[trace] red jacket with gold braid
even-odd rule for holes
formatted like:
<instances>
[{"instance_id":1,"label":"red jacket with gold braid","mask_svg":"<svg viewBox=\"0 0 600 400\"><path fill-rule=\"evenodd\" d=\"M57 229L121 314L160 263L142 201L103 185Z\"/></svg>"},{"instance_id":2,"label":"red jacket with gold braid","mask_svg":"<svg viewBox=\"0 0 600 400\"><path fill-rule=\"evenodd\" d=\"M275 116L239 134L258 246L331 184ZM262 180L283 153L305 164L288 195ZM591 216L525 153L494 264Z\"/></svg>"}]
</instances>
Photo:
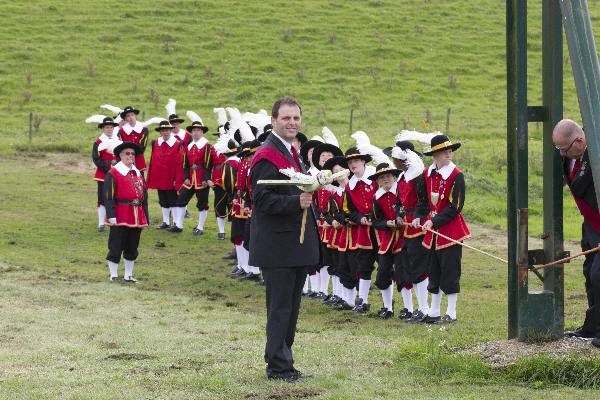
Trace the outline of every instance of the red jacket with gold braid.
<instances>
[{"instance_id":1,"label":"red jacket with gold braid","mask_svg":"<svg viewBox=\"0 0 600 400\"><path fill-rule=\"evenodd\" d=\"M192 140L192 137L190 133L183 129L180 129L176 134L174 131L172 132L175 137L180 141L181 141L183 146L187 147Z\"/></svg>"},{"instance_id":2,"label":"red jacket with gold braid","mask_svg":"<svg viewBox=\"0 0 600 400\"><path fill-rule=\"evenodd\" d=\"M217 154L214 160L214 163L211 175L211 180L215 185L220 187L224 189L223 184L223 167L225 162L227 158L223 154Z\"/></svg>"},{"instance_id":3,"label":"red jacket with gold braid","mask_svg":"<svg viewBox=\"0 0 600 400\"><path fill-rule=\"evenodd\" d=\"M435 169L435 164L428 168L424 172L430 208L430 212L427 220L431 220L433 224L432 228L445 235L457 241L461 241L470 237L470 233L465 221L460 213L464 204L465 196L465 183L464 176L460 170L452 163L438 170ZM446 248L455 244L428 231L427 232L422 244L427 248L431 248L434 240L436 240L436 250Z\"/></svg>"},{"instance_id":4,"label":"red jacket with gold braid","mask_svg":"<svg viewBox=\"0 0 600 400\"><path fill-rule=\"evenodd\" d=\"M106 174L119 159L114 154L110 152L106 149L98 150L100 144L104 141L110 139L104 134L98 137L94 143L92 151L92 160L96 166L96 170L93 179L97 181L103 181Z\"/></svg>"},{"instance_id":5,"label":"red jacket with gold braid","mask_svg":"<svg viewBox=\"0 0 600 400\"><path fill-rule=\"evenodd\" d=\"M215 159L217 158L217 154L212 145L211 146L205 138L201 138L198 142L190 142L185 150L184 163L184 180L190 179L189 185L181 185L187 188L202 189L207 187L207 185L202 183L210 180L212 169L215 164Z\"/></svg>"},{"instance_id":6,"label":"red jacket with gold braid","mask_svg":"<svg viewBox=\"0 0 600 400\"><path fill-rule=\"evenodd\" d=\"M156 140L151 143L151 157L150 164L148 168L147 182L148 188L160 190L176 190L175 182L177 178L177 170L180 166L181 154L181 142L172 135L168 141L164 141L162 137Z\"/></svg>"},{"instance_id":7,"label":"red jacket with gold braid","mask_svg":"<svg viewBox=\"0 0 600 400\"><path fill-rule=\"evenodd\" d=\"M137 228L141 228L148 225L147 192L144 180L139 170L134 169L130 169L120 162L106 174L103 194L107 215L107 219L116 218L116 225Z\"/></svg>"},{"instance_id":8,"label":"red jacket with gold braid","mask_svg":"<svg viewBox=\"0 0 600 400\"><path fill-rule=\"evenodd\" d=\"M138 120L133 128L128 124L121 126L118 134L122 141L127 142L132 142L138 144L142 150L142 154L136 155L135 162L135 166L141 171L146 170L146 163L144 153L146 149L148 138L148 129L142 125Z\"/></svg>"},{"instance_id":9,"label":"red jacket with gold braid","mask_svg":"<svg viewBox=\"0 0 600 400\"><path fill-rule=\"evenodd\" d=\"M422 174L407 182L403 174L401 174L397 182L397 195L400 205L397 210L397 215L405 220L405 222L410 223L416 218L420 218L423 222L429 212L429 205L424 175ZM422 236L426 233L420 228L416 228L409 226L405 226L403 234L404 238L413 238Z\"/></svg>"},{"instance_id":10,"label":"red jacket with gold braid","mask_svg":"<svg viewBox=\"0 0 600 400\"><path fill-rule=\"evenodd\" d=\"M334 219L342 225L338 230L332 226L331 230L326 233L326 238L329 248L335 249L339 251L346 251L348 248L348 232L347 221L343 209L343 205L345 193L343 188L336 187L336 191L329 197L327 213L325 215L326 220L332 225Z\"/></svg>"},{"instance_id":11,"label":"red jacket with gold braid","mask_svg":"<svg viewBox=\"0 0 600 400\"><path fill-rule=\"evenodd\" d=\"M235 189L235 195L232 206L232 216L236 218L246 219L248 218L247 214L243 211L243 197L242 195L245 189L248 174L249 164L245 159L241 159L239 163L239 167L237 169L237 173Z\"/></svg>"},{"instance_id":12,"label":"red jacket with gold braid","mask_svg":"<svg viewBox=\"0 0 600 400\"><path fill-rule=\"evenodd\" d=\"M349 226L349 250L364 249L373 249L373 243L371 239L371 226L363 225L360 222L363 217L370 218L372 210L373 200L376 191L374 183L365 177L372 175L375 171L374 167L367 166L362 179L358 179L355 175L351 177L349 182L346 188L344 202L344 211L347 218L354 224Z\"/></svg>"},{"instance_id":13,"label":"red jacket with gold braid","mask_svg":"<svg viewBox=\"0 0 600 400\"><path fill-rule=\"evenodd\" d=\"M392 228L387 225L387 221L396 221L396 208L398 204L398 199L396 195L397 189L397 183L394 183L390 191L384 191L381 187L377 190L373 199L372 225L375 230L375 234L379 247L378 254L385 254L389 251L395 254L401 251L404 243L402 226L396 228Z\"/></svg>"},{"instance_id":14,"label":"red jacket with gold braid","mask_svg":"<svg viewBox=\"0 0 600 400\"><path fill-rule=\"evenodd\" d=\"M325 227L323 226L325 222L329 223L325 217L329 203L329 199L332 195L332 189L335 189L335 187L329 184L328 187L324 187L318 190L315 195L316 197L316 204L319 214L318 224L319 236L322 243L328 243L326 239L327 238L327 234L332 228L331 226Z\"/></svg>"}]
</instances>

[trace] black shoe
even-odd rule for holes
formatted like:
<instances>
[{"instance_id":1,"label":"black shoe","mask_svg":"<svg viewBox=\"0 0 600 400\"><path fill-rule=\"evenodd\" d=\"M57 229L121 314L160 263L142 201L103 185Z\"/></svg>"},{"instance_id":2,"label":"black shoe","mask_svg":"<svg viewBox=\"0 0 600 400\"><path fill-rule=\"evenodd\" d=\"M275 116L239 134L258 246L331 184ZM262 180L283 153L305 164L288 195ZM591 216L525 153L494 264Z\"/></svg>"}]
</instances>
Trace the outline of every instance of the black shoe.
<instances>
[{"instance_id":1,"label":"black shoe","mask_svg":"<svg viewBox=\"0 0 600 400\"><path fill-rule=\"evenodd\" d=\"M100 232L104 232L105 230L105 226L103 225L101 225L97 227L97 231Z\"/></svg>"},{"instance_id":2,"label":"black shoe","mask_svg":"<svg viewBox=\"0 0 600 400\"><path fill-rule=\"evenodd\" d=\"M302 292L302 296L307 297L309 297L314 293L310 290L306 292Z\"/></svg>"},{"instance_id":3,"label":"black shoe","mask_svg":"<svg viewBox=\"0 0 600 400\"><path fill-rule=\"evenodd\" d=\"M405 321L403 322L410 323L421 323L426 316L424 313L419 310L415 310L417 311L414 311L411 318L403 320Z\"/></svg>"},{"instance_id":4,"label":"black shoe","mask_svg":"<svg viewBox=\"0 0 600 400\"><path fill-rule=\"evenodd\" d=\"M194 237L195 236L199 236L203 235L204 231L200 229L196 228L194 228L192 233Z\"/></svg>"},{"instance_id":5,"label":"black shoe","mask_svg":"<svg viewBox=\"0 0 600 400\"><path fill-rule=\"evenodd\" d=\"M236 279L234 278L239 278L247 273L241 268L237 268L237 270L234 274L233 270L229 275L230 277Z\"/></svg>"},{"instance_id":6,"label":"black shoe","mask_svg":"<svg viewBox=\"0 0 600 400\"><path fill-rule=\"evenodd\" d=\"M441 322L444 323L453 323L457 321L457 319L456 318L452 318L447 314L446 314L441 318Z\"/></svg>"},{"instance_id":7,"label":"black shoe","mask_svg":"<svg viewBox=\"0 0 600 400\"><path fill-rule=\"evenodd\" d=\"M260 274L249 273L242 277L240 277L240 280L256 281L260 280Z\"/></svg>"},{"instance_id":8,"label":"black shoe","mask_svg":"<svg viewBox=\"0 0 600 400\"><path fill-rule=\"evenodd\" d=\"M427 316L421 321L421 323L428 324L439 324L441 321L441 317L439 316L435 317Z\"/></svg>"},{"instance_id":9,"label":"black shoe","mask_svg":"<svg viewBox=\"0 0 600 400\"><path fill-rule=\"evenodd\" d=\"M296 383L301 377L301 375L295 371L289 371L291 372L281 373L277 373L267 374L268 379L271 380L280 380L289 383Z\"/></svg>"},{"instance_id":10,"label":"black shoe","mask_svg":"<svg viewBox=\"0 0 600 400\"><path fill-rule=\"evenodd\" d=\"M362 304L355 306L352 310L357 313L363 314L368 312L370 309L370 304L368 303L362 303Z\"/></svg>"},{"instance_id":11,"label":"black shoe","mask_svg":"<svg viewBox=\"0 0 600 400\"><path fill-rule=\"evenodd\" d=\"M342 300L334 307L338 310L342 310L346 311L353 310L353 307L345 301L343 300Z\"/></svg>"},{"instance_id":12,"label":"black shoe","mask_svg":"<svg viewBox=\"0 0 600 400\"><path fill-rule=\"evenodd\" d=\"M314 299L319 299L319 295L320 293L316 291L312 291L308 296L309 298Z\"/></svg>"},{"instance_id":13,"label":"black shoe","mask_svg":"<svg viewBox=\"0 0 600 400\"><path fill-rule=\"evenodd\" d=\"M574 330L566 331L564 334L565 337L570 337L584 339L592 339L596 337L596 335L587 331L582 328L584 327L579 327Z\"/></svg>"},{"instance_id":14,"label":"black shoe","mask_svg":"<svg viewBox=\"0 0 600 400\"><path fill-rule=\"evenodd\" d=\"M175 225L171 225L170 227L166 229L168 231L174 233L180 233L184 230L183 229L178 227Z\"/></svg>"},{"instance_id":15,"label":"black shoe","mask_svg":"<svg viewBox=\"0 0 600 400\"><path fill-rule=\"evenodd\" d=\"M218 233L218 235L217 239L220 240L225 240L225 233Z\"/></svg>"},{"instance_id":16,"label":"black shoe","mask_svg":"<svg viewBox=\"0 0 600 400\"><path fill-rule=\"evenodd\" d=\"M256 281L257 285L264 286L265 286L265 282L263 278L261 277L260 279Z\"/></svg>"},{"instance_id":17,"label":"black shoe","mask_svg":"<svg viewBox=\"0 0 600 400\"><path fill-rule=\"evenodd\" d=\"M109 278L110 282L121 282L122 280L122 278L118 276L114 277L111 277Z\"/></svg>"},{"instance_id":18,"label":"black shoe","mask_svg":"<svg viewBox=\"0 0 600 400\"><path fill-rule=\"evenodd\" d=\"M232 276L238 274L242 269L237 266L229 273L228 272L228 276Z\"/></svg>"},{"instance_id":19,"label":"black shoe","mask_svg":"<svg viewBox=\"0 0 600 400\"><path fill-rule=\"evenodd\" d=\"M384 307L380 309L380 310L377 314L378 317L382 319L388 319L394 316L393 311L390 310Z\"/></svg>"},{"instance_id":20,"label":"black shoe","mask_svg":"<svg viewBox=\"0 0 600 400\"><path fill-rule=\"evenodd\" d=\"M407 308L403 308L400 312L398 316L399 319L402 320L406 320L412 318L413 314L412 312L409 312Z\"/></svg>"},{"instance_id":21,"label":"black shoe","mask_svg":"<svg viewBox=\"0 0 600 400\"><path fill-rule=\"evenodd\" d=\"M125 277L123 278L123 282L128 283L138 283L138 280L137 280L131 276L127 277Z\"/></svg>"},{"instance_id":22,"label":"black shoe","mask_svg":"<svg viewBox=\"0 0 600 400\"><path fill-rule=\"evenodd\" d=\"M594 337L596 338L592 339L591 344L596 347L600 347L600 337Z\"/></svg>"},{"instance_id":23,"label":"black shoe","mask_svg":"<svg viewBox=\"0 0 600 400\"><path fill-rule=\"evenodd\" d=\"M191 218L191 213L190 215L189 211L186 210L184 218Z\"/></svg>"},{"instance_id":24,"label":"black shoe","mask_svg":"<svg viewBox=\"0 0 600 400\"><path fill-rule=\"evenodd\" d=\"M170 226L170 225L164 222L155 229L160 230L165 230L169 228Z\"/></svg>"},{"instance_id":25,"label":"black shoe","mask_svg":"<svg viewBox=\"0 0 600 400\"><path fill-rule=\"evenodd\" d=\"M222 257L223 260L237 260L237 255L235 250L231 252Z\"/></svg>"}]
</instances>

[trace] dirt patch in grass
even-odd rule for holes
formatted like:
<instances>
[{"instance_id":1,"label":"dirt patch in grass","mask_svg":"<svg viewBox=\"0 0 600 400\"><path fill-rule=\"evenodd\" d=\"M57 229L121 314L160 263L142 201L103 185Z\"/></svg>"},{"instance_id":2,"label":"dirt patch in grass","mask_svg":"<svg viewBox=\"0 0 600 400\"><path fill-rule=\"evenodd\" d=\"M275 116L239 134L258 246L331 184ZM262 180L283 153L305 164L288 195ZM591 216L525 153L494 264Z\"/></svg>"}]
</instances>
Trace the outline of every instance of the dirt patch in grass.
<instances>
[{"instance_id":1,"label":"dirt patch in grass","mask_svg":"<svg viewBox=\"0 0 600 400\"><path fill-rule=\"evenodd\" d=\"M108 356L107 359L120 361L123 360L129 361L132 360L145 360L158 358L156 356L148 355L149 354L135 353L116 353L118 354L113 354Z\"/></svg>"},{"instance_id":2,"label":"dirt patch in grass","mask_svg":"<svg viewBox=\"0 0 600 400\"><path fill-rule=\"evenodd\" d=\"M284 387L280 388L275 388L272 392L267 394L261 393L262 394L251 393L247 394L243 399L250 400L257 400L261 399L278 400L304 399L308 398L315 397L321 394L321 391L313 388L293 388Z\"/></svg>"},{"instance_id":3,"label":"dirt patch in grass","mask_svg":"<svg viewBox=\"0 0 600 400\"><path fill-rule=\"evenodd\" d=\"M92 177L95 167L90 156L86 156L82 154L74 153L67 154L61 153L41 152L43 153L24 153L17 156L1 156L4 159L25 161L35 169L54 170L69 172L77 174L88 174ZM90 155L91 153L91 145L90 147Z\"/></svg>"},{"instance_id":4,"label":"dirt patch in grass","mask_svg":"<svg viewBox=\"0 0 600 400\"><path fill-rule=\"evenodd\" d=\"M516 339L481 343L452 349L453 352L469 353L478 355L486 363L495 368L500 368L509 366L515 363L522 358L526 358L540 355L555 358L565 357L575 355L593 358L600 360L600 349L596 348L588 341L575 338L564 338L557 341L538 343L528 343L520 342Z\"/></svg>"}]
</instances>

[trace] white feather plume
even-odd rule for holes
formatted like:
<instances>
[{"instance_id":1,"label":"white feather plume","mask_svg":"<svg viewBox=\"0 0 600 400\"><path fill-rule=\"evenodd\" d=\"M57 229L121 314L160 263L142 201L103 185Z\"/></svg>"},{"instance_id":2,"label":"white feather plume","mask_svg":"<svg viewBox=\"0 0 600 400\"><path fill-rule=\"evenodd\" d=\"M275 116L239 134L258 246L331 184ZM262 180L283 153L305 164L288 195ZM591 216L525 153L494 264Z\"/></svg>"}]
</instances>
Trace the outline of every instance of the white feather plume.
<instances>
[{"instance_id":1,"label":"white feather plume","mask_svg":"<svg viewBox=\"0 0 600 400\"><path fill-rule=\"evenodd\" d=\"M357 131L350 136L355 139L357 144L357 146L362 145L368 145L370 144L370 140L366 132L362 131Z\"/></svg>"},{"instance_id":2,"label":"white feather plume","mask_svg":"<svg viewBox=\"0 0 600 400\"><path fill-rule=\"evenodd\" d=\"M97 115L93 115L87 118L86 118L85 122L88 123L94 123L98 124L103 122L104 118L107 116L98 114Z\"/></svg>"},{"instance_id":3,"label":"white feather plume","mask_svg":"<svg viewBox=\"0 0 600 400\"><path fill-rule=\"evenodd\" d=\"M424 164L420 156L414 152L409 149L403 150L395 145L392 150L392 157L404 161L408 168L404 175L407 182L417 177L423 173L424 169Z\"/></svg>"},{"instance_id":4,"label":"white feather plume","mask_svg":"<svg viewBox=\"0 0 600 400\"><path fill-rule=\"evenodd\" d=\"M315 140L319 141L323 143L325 143L324 139L320 136L319 135L315 135L309 140Z\"/></svg>"},{"instance_id":5,"label":"white feather plume","mask_svg":"<svg viewBox=\"0 0 600 400\"><path fill-rule=\"evenodd\" d=\"M165 107L166 111L167 111L167 115L176 114L176 100L171 98L168 101L168 102Z\"/></svg>"},{"instance_id":6,"label":"white feather plume","mask_svg":"<svg viewBox=\"0 0 600 400\"><path fill-rule=\"evenodd\" d=\"M225 133L220 136L214 146L216 152L220 154L221 154L225 153L229 151L228 145L230 140L232 140L237 144L235 145L239 145L239 143L237 143L233 137L233 133Z\"/></svg>"},{"instance_id":7,"label":"white feather plume","mask_svg":"<svg viewBox=\"0 0 600 400\"><path fill-rule=\"evenodd\" d=\"M339 143L336 137L331 130L327 127L323 127L322 130L322 135L325 142L326 143L331 144L337 147L339 147Z\"/></svg>"},{"instance_id":8,"label":"white feather plume","mask_svg":"<svg viewBox=\"0 0 600 400\"><path fill-rule=\"evenodd\" d=\"M220 107L221 108L213 108L213 111L216 115L217 113L217 119L218 125L224 125L227 121L227 116L226 112L224 108Z\"/></svg>"},{"instance_id":9,"label":"white feather plume","mask_svg":"<svg viewBox=\"0 0 600 400\"><path fill-rule=\"evenodd\" d=\"M402 130L396 137L396 141L417 141L425 144L430 145L432 137L442 134L440 133L442 132L423 133L416 131Z\"/></svg>"},{"instance_id":10,"label":"white feather plume","mask_svg":"<svg viewBox=\"0 0 600 400\"><path fill-rule=\"evenodd\" d=\"M199 122L203 124L204 126L202 118L196 113L190 110L189 110L186 112L186 116L193 122Z\"/></svg>"},{"instance_id":11,"label":"white feather plume","mask_svg":"<svg viewBox=\"0 0 600 400\"><path fill-rule=\"evenodd\" d=\"M270 118L270 116L269 116L267 111L264 109L260 109L258 112L258 114L263 115Z\"/></svg>"},{"instance_id":12,"label":"white feather plume","mask_svg":"<svg viewBox=\"0 0 600 400\"><path fill-rule=\"evenodd\" d=\"M357 144L357 148L361 154L367 154L371 156L376 164L384 163L388 163L389 165L393 165L392 161L390 160L388 156L383 153L382 149L370 144L360 143L362 144Z\"/></svg>"},{"instance_id":13,"label":"white feather plume","mask_svg":"<svg viewBox=\"0 0 600 400\"><path fill-rule=\"evenodd\" d=\"M243 143L256 139L252 132L249 125L243 119L241 114L237 108L228 107L226 109L229 114L231 118L230 123L230 132L234 132L239 129L241 137L241 142Z\"/></svg>"},{"instance_id":14,"label":"white feather plume","mask_svg":"<svg viewBox=\"0 0 600 400\"><path fill-rule=\"evenodd\" d=\"M226 109L227 113L229 113L230 120L236 118L239 120L241 120L242 119L240 111L236 108L234 107L227 107Z\"/></svg>"},{"instance_id":15,"label":"white feather plume","mask_svg":"<svg viewBox=\"0 0 600 400\"><path fill-rule=\"evenodd\" d=\"M123 111L121 108L108 104L104 104L99 107L112 111L111 112L115 114L119 114Z\"/></svg>"},{"instance_id":16,"label":"white feather plume","mask_svg":"<svg viewBox=\"0 0 600 400\"><path fill-rule=\"evenodd\" d=\"M114 154L114 148L123 142L116 136L114 136L109 139L104 141L98 145L98 151L107 150L109 153Z\"/></svg>"},{"instance_id":17,"label":"white feather plume","mask_svg":"<svg viewBox=\"0 0 600 400\"><path fill-rule=\"evenodd\" d=\"M270 117L261 114L247 113L245 114L249 114L247 119L245 120L249 123L248 124L256 128L257 128L258 132L262 133L263 130L266 125L271 123L271 121Z\"/></svg>"},{"instance_id":18,"label":"white feather plume","mask_svg":"<svg viewBox=\"0 0 600 400\"><path fill-rule=\"evenodd\" d=\"M153 124L158 124L162 121L165 121L165 118L159 117L154 117L142 122L142 124L145 128L146 127Z\"/></svg>"}]
</instances>

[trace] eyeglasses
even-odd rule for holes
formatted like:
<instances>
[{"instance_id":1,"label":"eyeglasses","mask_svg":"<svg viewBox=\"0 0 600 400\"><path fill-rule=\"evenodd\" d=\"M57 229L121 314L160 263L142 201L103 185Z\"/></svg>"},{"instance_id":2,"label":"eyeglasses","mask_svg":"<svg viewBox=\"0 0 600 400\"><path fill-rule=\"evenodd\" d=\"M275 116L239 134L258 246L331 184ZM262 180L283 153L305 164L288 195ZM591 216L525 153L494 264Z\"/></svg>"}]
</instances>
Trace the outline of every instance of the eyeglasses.
<instances>
[{"instance_id":1,"label":"eyeglasses","mask_svg":"<svg viewBox=\"0 0 600 400\"><path fill-rule=\"evenodd\" d=\"M124 152L125 155L135 155L135 152Z\"/></svg>"},{"instance_id":2,"label":"eyeglasses","mask_svg":"<svg viewBox=\"0 0 600 400\"><path fill-rule=\"evenodd\" d=\"M566 149L563 149L558 146L555 146L555 148L561 152L565 153L566 154L571 148L575 142L578 138L576 137Z\"/></svg>"}]
</instances>

